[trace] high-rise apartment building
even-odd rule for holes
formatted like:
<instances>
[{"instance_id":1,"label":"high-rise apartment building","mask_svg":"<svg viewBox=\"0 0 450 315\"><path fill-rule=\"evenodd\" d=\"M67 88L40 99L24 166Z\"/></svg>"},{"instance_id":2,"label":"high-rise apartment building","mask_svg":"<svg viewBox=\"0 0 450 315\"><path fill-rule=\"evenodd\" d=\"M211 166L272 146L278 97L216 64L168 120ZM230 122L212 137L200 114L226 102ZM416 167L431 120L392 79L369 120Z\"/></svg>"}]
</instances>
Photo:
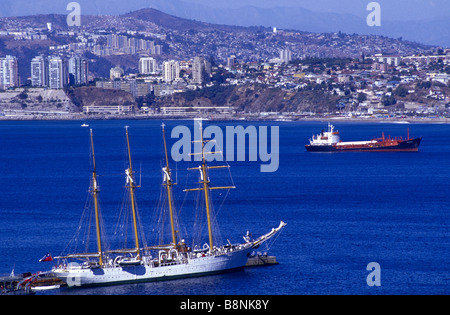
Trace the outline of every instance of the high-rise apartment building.
<instances>
[{"instance_id":1,"label":"high-rise apartment building","mask_svg":"<svg viewBox=\"0 0 450 315\"><path fill-rule=\"evenodd\" d=\"M61 89L65 87L68 83L67 64L65 60L63 58L59 57L51 57L49 60L49 87L52 89Z\"/></svg>"},{"instance_id":2,"label":"high-rise apartment building","mask_svg":"<svg viewBox=\"0 0 450 315\"><path fill-rule=\"evenodd\" d=\"M0 59L0 89L7 89L13 87L19 87L18 62L17 58L13 56L8 55L5 57Z\"/></svg>"},{"instance_id":3,"label":"high-rise apartment building","mask_svg":"<svg viewBox=\"0 0 450 315\"><path fill-rule=\"evenodd\" d=\"M195 57L194 60L192 70L192 82L196 84L201 84L204 82L205 78L205 67L204 58L202 57Z\"/></svg>"},{"instance_id":4,"label":"high-rise apartment building","mask_svg":"<svg viewBox=\"0 0 450 315\"><path fill-rule=\"evenodd\" d=\"M211 65L209 61L202 57L195 57L194 60L192 68L192 82L196 84L201 84L206 83L210 81Z\"/></svg>"},{"instance_id":5,"label":"high-rise apartment building","mask_svg":"<svg viewBox=\"0 0 450 315\"><path fill-rule=\"evenodd\" d=\"M100 45L94 49L94 53L98 55L110 55L118 51L127 54L135 54L139 52L146 52L147 54L158 55L162 54L162 45L155 45L156 42L136 37L130 37L123 35L114 34L110 34L106 36L106 45Z\"/></svg>"},{"instance_id":6,"label":"high-rise apartment building","mask_svg":"<svg viewBox=\"0 0 450 315\"><path fill-rule=\"evenodd\" d=\"M69 59L68 68L70 85L78 85L87 84L88 82L88 61L85 59L81 57L77 56L74 56Z\"/></svg>"},{"instance_id":7,"label":"high-rise apartment building","mask_svg":"<svg viewBox=\"0 0 450 315\"><path fill-rule=\"evenodd\" d=\"M164 80L167 82L171 82L179 78L180 71L180 67L178 62L174 60L170 60L172 61L167 61L163 63L163 70Z\"/></svg>"},{"instance_id":8,"label":"high-rise apartment building","mask_svg":"<svg viewBox=\"0 0 450 315\"><path fill-rule=\"evenodd\" d=\"M236 57L235 55L231 55L231 56L227 58L227 67L232 68L236 63Z\"/></svg>"},{"instance_id":9,"label":"high-rise apartment building","mask_svg":"<svg viewBox=\"0 0 450 315\"><path fill-rule=\"evenodd\" d=\"M48 70L49 72L48 58L47 58L43 56L37 56L31 60L31 80L32 86L37 87L48 87L49 82L49 77Z\"/></svg>"},{"instance_id":10,"label":"high-rise apartment building","mask_svg":"<svg viewBox=\"0 0 450 315\"><path fill-rule=\"evenodd\" d=\"M283 62L288 63L291 61L292 61L292 52L288 49L284 49L280 51L280 58Z\"/></svg>"},{"instance_id":11,"label":"high-rise apartment building","mask_svg":"<svg viewBox=\"0 0 450 315\"><path fill-rule=\"evenodd\" d=\"M139 72L142 74L151 74L157 72L157 64L155 59L150 57L142 57L144 58L140 58L139 65Z\"/></svg>"}]
</instances>

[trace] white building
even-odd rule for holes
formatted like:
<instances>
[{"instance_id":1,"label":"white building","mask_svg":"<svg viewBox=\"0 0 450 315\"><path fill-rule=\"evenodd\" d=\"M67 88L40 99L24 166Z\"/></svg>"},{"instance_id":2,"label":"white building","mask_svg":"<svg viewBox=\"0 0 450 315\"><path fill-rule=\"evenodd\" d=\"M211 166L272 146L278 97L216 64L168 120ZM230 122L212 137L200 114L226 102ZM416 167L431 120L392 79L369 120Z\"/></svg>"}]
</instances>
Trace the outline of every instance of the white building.
<instances>
[{"instance_id":1,"label":"white building","mask_svg":"<svg viewBox=\"0 0 450 315\"><path fill-rule=\"evenodd\" d=\"M13 87L19 87L18 62L17 58L13 56L8 55L5 57L0 59L0 89L7 89Z\"/></svg>"},{"instance_id":2,"label":"white building","mask_svg":"<svg viewBox=\"0 0 450 315\"><path fill-rule=\"evenodd\" d=\"M49 67L48 58L47 58L43 56L37 56L31 60L31 82L33 87L48 87L49 83Z\"/></svg>"},{"instance_id":3,"label":"white building","mask_svg":"<svg viewBox=\"0 0 450 315\"><path fill-rule=\"evenodd\" d=\"M292 53L289 49L285 49L280 51L280 59L282 62L289 63L291 60L292 62Z\"/></svg>"},{"instance_id":4,"label":"white building","mask_svg":"<svg viewBox=\"0 0 450 315\"><path fill-rule=\"evenodd\" d=\"M399 65L401 61L401 57L398 55L390 55L376 54L373 58L375 61L380 63L387 64L393 66L399 66Z\"/></svg>"},{"instance_id":5,"label":"white building","mask_svg":"<svg viewBox=\"0 0 450 315\"><path fill-rule=\"evenodd\" d=\"M180 67L178 62L173 60L169 61L167 61L163 63L163 72L164 80L167 82L171 82L180 78L179 73L180 75Z\"/></svg>"},{"instance_id":6,"label":"white building","mask_svg":"<svg viewBox=\"0 0 450 315\"><path fill-rule=\"evenodd\" d=\"M435 81L439 82L446 85L450 82L450 75L445 73L438 73L440 74L436 74L432 80Z\"/></svg>"},{"instance_id":7,"label":"white building","mask_svg":"<svg viewBox=\"0 0 450 315\"><path fill-rule=\"evenodd\" d=\"M121 115L124 114L128 114L134 112L134 105L94 105L90 106L83 106L83 110L84 114L113 114L111 115L117 114Z\"/></svg>"},{"instance_id":8,"label":"white building","mask_svg":"<svg viewBox=\"0 0 450 315\"><path fill-rule=\"evenodd\" d=\"M110 79L113 80L117 78L121 78L124 74L124 73L123 69L119 67L115 67L110 69Z\"/></svg>"},{"instance_id":9,"label":"white building","mask_svg":"<svg viewBox=\"0 0 450 315\"><path fill-rule=\"evenodd\" d=\"M196 116L199 114L233 114L235 111L233 107L225 106L216 107L216 106L211 107L201 106L195 106L193 107L161 107L161 113L165 115L177 115Z\"/></svg>"},{"instance_id":10,"label":"white building","mask_svg":"<svg viewBox=\"0 0 450 315\"><path fill-rule=\"evenodd\" d=\"M67 65L65 60L63 58L59 57L51 57L49 60L49 87L52 89L61 89L65 87L68 83Z\"/></svg>"},{"instance_id":11,"label":"white building","mask_svg":"<svg viewBox=\"0 0 450 315\"><path fill-rule=\"evenodd\" d=\"M227 67L232 68L236 63L236 57L235 55L231 55L231 56L227 58Z\"/></svg>"},{"instance_id":12,"label":"white building","mask_svg":"<svg viewBox=\"0 0 450 315\"><path fill-rule=\"evenodd\" d=\"M150 57L144 57L139 59L139 72L142 74L152 74L157 72L157 63L155 59Z\"/></svg>"}]
</instances>

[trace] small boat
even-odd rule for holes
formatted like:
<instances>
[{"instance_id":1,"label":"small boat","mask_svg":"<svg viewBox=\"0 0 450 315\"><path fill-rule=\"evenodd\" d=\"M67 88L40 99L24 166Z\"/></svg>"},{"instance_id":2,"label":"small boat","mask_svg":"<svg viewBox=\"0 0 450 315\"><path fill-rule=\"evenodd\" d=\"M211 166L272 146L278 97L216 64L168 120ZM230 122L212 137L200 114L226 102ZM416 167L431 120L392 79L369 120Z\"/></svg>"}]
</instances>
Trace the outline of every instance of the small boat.
<instances>
[{"instance_id":1,"label":"small boat","mask_svg":"<svg viewBox=\"0 0 450 315\"><path fill-rule=\"evenodd\" d=\"M85 123L84 123L80 126L83 127L89 127L89 125Z\"/></svg>"},{"instance_id":2,"label":"small boat","mask_svg":"<svg viewBox=\"0 0 450 315\"><path fill-rule=\"evenodd\" d=\"M30 285L31 283L31 289L33 292L37 292L44 291L60 289L61 287L65 286L65 283L60 279L50 272L44 272L40 273L37 273L31 276L31 280Z\"/></svg>"},{"instance_id":3,"label":"small boat","mask_svg":"<svg viewBox=\"0 0 450 315\"><path fill-rule=\"evenodd\" d=\"M61 288L61 285L50 285L46 286L39 286L31 287L31 290L34 292L39 292L43 291L56 290Z\"/></svg>"}]
</instances>

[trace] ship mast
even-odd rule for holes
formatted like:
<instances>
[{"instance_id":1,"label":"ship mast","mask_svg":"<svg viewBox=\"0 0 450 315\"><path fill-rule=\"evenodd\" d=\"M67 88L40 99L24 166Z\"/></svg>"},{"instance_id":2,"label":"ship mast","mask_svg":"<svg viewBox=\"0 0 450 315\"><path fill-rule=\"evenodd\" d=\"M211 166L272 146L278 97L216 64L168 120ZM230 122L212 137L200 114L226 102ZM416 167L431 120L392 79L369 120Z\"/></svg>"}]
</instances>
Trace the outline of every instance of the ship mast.
<instances>
[{"instance_id":1,"label":"ship mast","mask_svg":"<svg viewBox=\"0 0 450 315\"><path fill-rule=\"evenodd\" d=\"M166 141L165 134L165 126L163 123L162 127L164 146L166 163L166 167L164 169L163 167L164 177L164 184L163 184L166 188L168 196L169 210L170 216L171 230L172 238L172 242L174 245L175 248L177 243L176 237L176 234L174 222L173 201L173 196L172 189L175 184L172 181L172 177L171 170L169 164L168 154Z\"/></svg>"},{"instance_id":2,"label":"ship mast","mask_svg":"<svg viewBox=\"0 0 450 315\"><path fill-rule=\"evenodd\" d=\"M203 136L203 132L201 119L199 125L200 131L201 153L196 152L191 155L195 155L202 154L202 163L200 167L194 168L189 168L189 170L199 170L201 179L200 183L202 187L201 188L189 189L183 190L187 192L190 191L203 191L205 197L205 201L207 218L208 227L209 245L209 252L212 254L214 242L213 244L212 224L211 215L210 190L227 189L232 189L236 188L235 186L219 187L211 187L208 174L209 169L225 168L229 168L229 165L221 166L213 166L209 167L206 163L206 154L215 154L220 152L205 152L205 142ZM198 142L197 140L193 142Z\"/></svg>"},{"instance_id":3,"label":"ship mast","mask_svg":"<svg viewBox=\"0 0 450 315\"><path fill-rule=\"evenodd\" d=\"M135 183L132 166L132 162L130 144L128 130L128 126L126 126L126 133L127 143L129 162L129 167L126 171L128 188L130 193L133 220L133 224L135 240L135 244L137 256L137 259L140 260L140 250L138 234L137 223L137 219L135 201L135 193L134 195L135 190L138 186L135 185Z\"/></svg>"},{"instance_id":4,"label":"ship mast","mask_svg":"<svg viewBox=\"0 0 450 315\"><path fill-rule=\"evenodd\" d=\"M100 190L99 189L97 181L96 168L95 152L94 147L93 136L93 132L91 128L90 132L91 144L92 155L93 167L92 177L93 181L92 194L93 192L95 211L96 228L97 240L97 244L99 259L99 264L101 268L103 265L103 255L101 239L100 224L99 214L98 195Z\"/></svg>"},{"instance_id":5,"label":"ship mast","mask_svg":"<svg viewBox=\"0 0 450 315\"><path fill-rule=\"evenodd\" d=\"M200 127L201 134L202 154L202 161L201 170L202 174L201 178L203 179L202 184L205 198L208 227L208 231L210 247L209 251L212 252L213 248L212 228L211 219L210 203L209 200L210 198L208 189L209 187L210 182L208 179L206 168L206 164L204 151L203 132L202 128Z\"/></svg>"}]
</instances>

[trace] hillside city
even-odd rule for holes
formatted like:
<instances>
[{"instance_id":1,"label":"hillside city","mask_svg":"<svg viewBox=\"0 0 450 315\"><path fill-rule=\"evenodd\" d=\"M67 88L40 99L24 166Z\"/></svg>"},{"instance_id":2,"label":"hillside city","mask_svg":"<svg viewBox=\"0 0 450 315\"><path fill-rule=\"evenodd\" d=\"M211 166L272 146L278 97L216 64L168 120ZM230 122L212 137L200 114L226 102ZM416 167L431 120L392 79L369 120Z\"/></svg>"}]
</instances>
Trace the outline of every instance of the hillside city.
<instances>
[{"instance_id":1,"label":"hillside city","mask_svg":"<svg viewBox=\"0 0 450 315\"><path fill-rule=\"evenodd\" d=\"M327 118L447 120L450 116L450 49L429 46L378 36L337 33L320 34L260 27L249 28L220 26L175 18L153 10L116 17L91 17L80 27L68 28L64 23L65 16L0 19L0 119L73 119L123 117L149 118L154 117L197 117L237 119L265 119L288 120ZM159 23L148 17L157 14Z\"/></svg>"}]
</instances>

